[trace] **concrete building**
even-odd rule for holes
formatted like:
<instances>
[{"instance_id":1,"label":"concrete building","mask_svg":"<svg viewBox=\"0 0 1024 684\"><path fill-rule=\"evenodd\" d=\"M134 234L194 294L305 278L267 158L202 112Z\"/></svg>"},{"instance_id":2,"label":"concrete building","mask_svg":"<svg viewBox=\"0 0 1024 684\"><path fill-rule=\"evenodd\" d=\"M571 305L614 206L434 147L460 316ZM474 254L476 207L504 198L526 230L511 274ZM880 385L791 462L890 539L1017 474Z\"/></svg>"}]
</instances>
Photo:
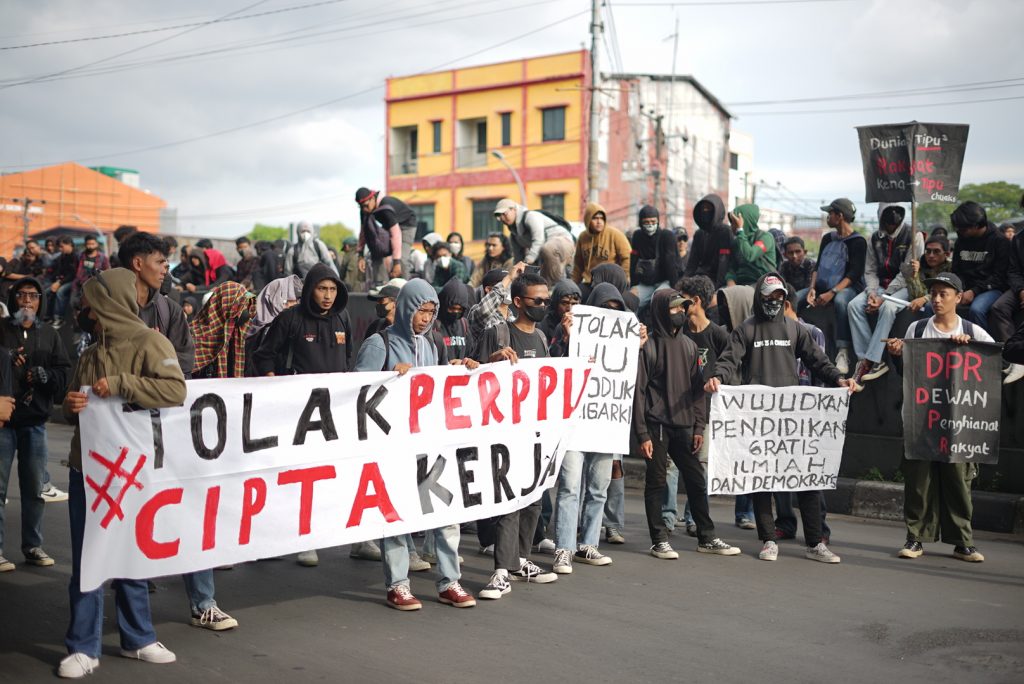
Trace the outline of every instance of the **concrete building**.
<instances>
[{"instance_id":1,"label":"concrete building","mask_svg":"<svg viewBox=\"0 0 1024 684\"><path fill-rule=\"evenodd\" d=\"M754 187L757 180L754 176L754 141L753 136L745 132L733 128L730 133L729 142L729 189L727 205L732 208L738 205L751 202L754 195Z\"/></svg>"}]
</instances>

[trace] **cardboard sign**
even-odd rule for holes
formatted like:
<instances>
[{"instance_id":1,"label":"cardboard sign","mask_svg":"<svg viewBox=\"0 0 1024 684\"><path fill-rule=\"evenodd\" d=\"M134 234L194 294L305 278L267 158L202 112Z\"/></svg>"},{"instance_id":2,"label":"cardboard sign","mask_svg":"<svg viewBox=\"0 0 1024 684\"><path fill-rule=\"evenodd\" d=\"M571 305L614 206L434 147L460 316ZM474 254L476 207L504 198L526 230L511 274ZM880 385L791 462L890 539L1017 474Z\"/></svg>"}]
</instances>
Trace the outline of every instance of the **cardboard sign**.
<instances>
[{"instance_id":1,"label":"cardboard sign","mask_svg":"<svg viewBox=\"0 0 1024 684\"><path fill-rule=\"evenodd\" d=\"M969 126L958 124L924 123L914 121L906 123L858 127L866 190L865 202L934 202L957 203L961 170L966 147Z\"/></svg>"},{"instance_id":2,"label":"cardboard sign","mask_svg":"<svg viewBox=\"0 0 1024 684\"><path fill-rule=\"evenodd\" d=\"M999 429L1001 410L1002 376L1001 345L977 342L961 345L945 339L909 339L904 342L903 354L904 372L904 397L903 410L905 455L907 459L953 462L997 463L999 454Z\"/></svg>"}]
</instances>

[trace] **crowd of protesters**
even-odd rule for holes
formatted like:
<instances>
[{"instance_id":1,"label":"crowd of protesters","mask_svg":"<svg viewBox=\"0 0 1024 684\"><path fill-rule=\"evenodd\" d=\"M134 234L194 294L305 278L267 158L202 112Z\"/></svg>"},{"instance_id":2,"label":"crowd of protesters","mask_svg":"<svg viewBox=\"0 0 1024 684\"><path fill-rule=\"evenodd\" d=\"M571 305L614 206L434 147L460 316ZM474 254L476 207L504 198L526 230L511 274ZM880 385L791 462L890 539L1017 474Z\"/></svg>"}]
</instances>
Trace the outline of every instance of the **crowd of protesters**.
<instances>
[{"instance_id":1,"label":"crowd of protesters","mask_svg":"<svg viewBox=\"0 0 1024 684\"><path fill-rule=\"evenodd\" d=\"M81 677L99 666L104 589L82 592L79 583L86 508L77 420L90 396L120 396L145 410L173 406L184 400L187 379L392 370L402 375L414 367L451 364L468 366L568 355L574 304L637 313L642 343L633 406L635 453L647 462L644 502L652 558L678 559L668 537L677 527L696 538L695 551L729 557L741 552L717 537L706 494L707 426L711 395L723 384L846 386L853 393L888 372L903 352L896 320L907 311L904 336L1004 342L1007 384L1024 377L1024 344L1016 323L1024 306L1024 237L996 228L978 203L964 202L950 216L956 244L945 229L923 233L910 224L900 205L881 205L878 230L866 236L854 230L856 206L842 197L823 207L829 227L813 260L802 240L759 227L760 208L748 203L729 211L716 194L694 204L695 234L664 226L656 208L644 205L630 229L613 227L603 206L587 204L579 236L562 217L502 199L480 261L470 259L461 233L428 233L415 242L415 211L399 200L362 187L355 196L360 209L360 230L336 251L300 222L295 243L236 240L237 257L229 259L207 239L180 248L174 240L125 227L116 232L117 254L107 255L91 234L79 248L71 237L26 243L18 256L2 264L0 347L0 573L16 569L3 555L5 497L16 455L22 506L21 550L28 565L53 566L43 547L42 523L44 502L69 500L72 538L71 612L60 676ZM409 573L435 570L438 601L460 608L509 595L515 582L552 583L578 565L611 566L606 544L625 543L622 454L567 452L555 486L533 505L497 518L353 545L352 557L382 563L386 605L405 612L423 607L410 588ZM969 467L905 460L907 538L899 557L920 557L925 543L943 540L961 561L984 561L972 540ZM796 536L795 498L804 530L806 558L825 563L841 562L832 551L822 492L760 493L735 497L735 524L757 533L762 561L778 559L778 541ZM173 662L175 655L155 639L146 581L118 580L115 584L122 655L154 663ZM216 604L213 568L182 576L192 625L213 630L231 629L239 623ZM59 405L74 427L69 494L54 487L47 472L46 425ZM493 557L494 573L475 597L461 585L460 535L475 530L481 552ZM351 293L366 293L377 313L358 349L348 308ZM295 558L304 567L320 563L315 548ZM680 477L688 497L681 516L676 501ZM549 569L537 563L538 553L554 556Z\"/></svg>"}]
</instances>

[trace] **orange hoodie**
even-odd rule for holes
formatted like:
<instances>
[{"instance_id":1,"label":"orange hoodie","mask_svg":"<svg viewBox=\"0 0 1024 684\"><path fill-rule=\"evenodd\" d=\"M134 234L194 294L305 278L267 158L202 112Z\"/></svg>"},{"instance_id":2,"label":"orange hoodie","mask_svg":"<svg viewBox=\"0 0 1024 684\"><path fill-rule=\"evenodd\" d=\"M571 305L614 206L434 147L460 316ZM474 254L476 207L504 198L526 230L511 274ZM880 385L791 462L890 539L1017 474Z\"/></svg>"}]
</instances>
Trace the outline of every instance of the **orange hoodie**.
<instances>
[{"instance_id":1,"label":"orange hoodie","mask_svg":"<svg viewBox=\"0 0 1024 684\"><path fill-rule=\"evenodd\" d=\"M622 267L627 274L629 273L631 248L628 240L622 232L607 224L607 214L602 206L595 203L587 203L584 215L584 223L588 229L579 236L576 247L572 279L578 283L589 283L591 279L591 269L605 263L614 263ZM600 233L594 233L590 227L590 220L599 213L605 216L606 226Z\"/></svg>"}]
</instances>

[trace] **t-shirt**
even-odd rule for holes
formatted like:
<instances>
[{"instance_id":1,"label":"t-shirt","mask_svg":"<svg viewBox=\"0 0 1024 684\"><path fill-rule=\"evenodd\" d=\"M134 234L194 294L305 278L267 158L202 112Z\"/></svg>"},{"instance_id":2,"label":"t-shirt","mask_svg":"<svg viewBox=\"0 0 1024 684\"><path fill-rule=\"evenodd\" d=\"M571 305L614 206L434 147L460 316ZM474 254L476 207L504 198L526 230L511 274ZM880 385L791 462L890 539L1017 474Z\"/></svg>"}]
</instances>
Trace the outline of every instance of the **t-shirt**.
<instances>
[{"instance_id":1,"label":"t-shirt","mask_svg":"<svg viewBox=\"0 0 1024 684\"><path fill-rule=\"evenodd\" d=\"M698 365L705 380L709 379L709 375L713 370L719 356L729 344L729 333L720 325L710 322L706 328L699 332L691 331L687 325L683 327L683 333L696 344L698 352ZM709 392L706 396L707 406L707 415L710 416L711 402L712 396Z\"/></svg>"},{"instance_id":2,"label":"t-shirt","mask_svg":"<svg viewBox=\"0 0 1024 684\"><path fill-rule=\"evenodd\" d=\"M533 358L544 358L549 356L547 345L543 335L538 326L533 333L527 333L520 331L513 323L508 323L509 345L516 353L520 359ZM498 342L497 326L492 326L484 331L476 350L476 359L482 363L487 363L490 355L501 348Z\"/></svg>"},{"instance_id":3,"label":"t-shirt","mask_svg":"<svg viewBox=\"0 0 1024 684\"><path fill-rule=\"evenodd\" d=\"M956 327L952 331L946 332L938 329L934 323L935 319L933 315L928 321L921 336L922 339L947 339L953 336L964 334L962 320L958 315ZM976 324L972 324L973 332L972 339L982 342L994 342L994 340L984 328ZM914 339L914 334L918 323L913 323L908 328L904 339Z\"/></svg>"}]
</instances>

